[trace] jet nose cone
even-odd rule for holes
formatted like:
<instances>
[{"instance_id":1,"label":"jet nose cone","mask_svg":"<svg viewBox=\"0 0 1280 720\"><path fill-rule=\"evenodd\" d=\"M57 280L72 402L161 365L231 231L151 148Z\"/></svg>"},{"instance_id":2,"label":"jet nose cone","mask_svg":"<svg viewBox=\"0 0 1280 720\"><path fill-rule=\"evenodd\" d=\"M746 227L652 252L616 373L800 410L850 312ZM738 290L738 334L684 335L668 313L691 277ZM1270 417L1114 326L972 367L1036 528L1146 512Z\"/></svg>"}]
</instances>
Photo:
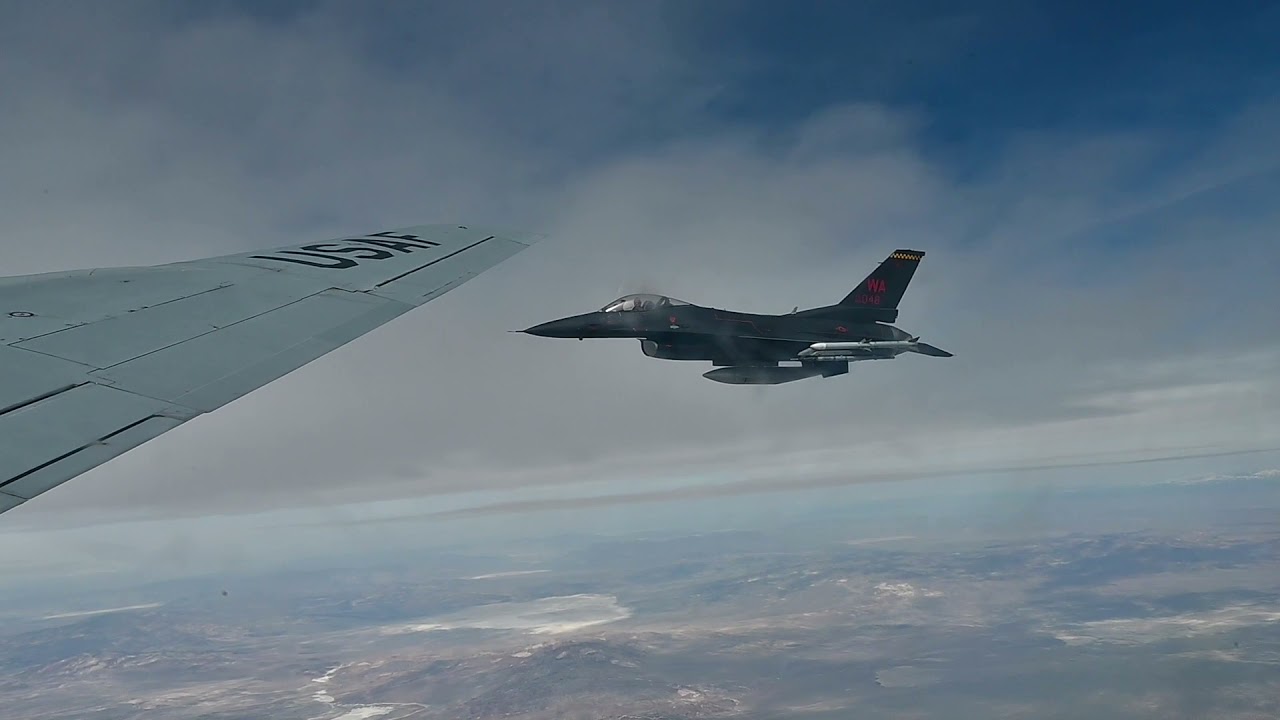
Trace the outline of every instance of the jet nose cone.
<instances>
[{"instance_id":1,"label":"jet nose cone","mask_svg":"<svg viewBox=\"0 0 1280 720\"><path fill-rule=\"evenodd\" d=\"M523 331L527 334L544 337L561 338L579 337L581 325L574 321L561 319L548 322L533 326Z\"/></svg>"}]
</instances>

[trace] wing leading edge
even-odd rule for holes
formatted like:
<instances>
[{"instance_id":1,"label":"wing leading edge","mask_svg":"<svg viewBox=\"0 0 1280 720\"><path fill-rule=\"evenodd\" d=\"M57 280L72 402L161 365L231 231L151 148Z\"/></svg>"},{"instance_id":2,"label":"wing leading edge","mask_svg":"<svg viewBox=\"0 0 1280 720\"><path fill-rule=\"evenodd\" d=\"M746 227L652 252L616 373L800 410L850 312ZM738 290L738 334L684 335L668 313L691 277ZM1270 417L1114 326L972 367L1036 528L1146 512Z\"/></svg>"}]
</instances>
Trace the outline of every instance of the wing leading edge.
<instances>
[{"instance_id":1,"label":"wing leading edge","mask_svg":"<svg viewBox=\"0 0 1280 720\"><path fill-rule=\"evenodd\" d=\"M462 284L535 243L541 236L452 225L426 225L269 250L150 267L101 269L0 278L0 514L202 414L211 411L273 381Z\"/></svg>"}]
</instances>

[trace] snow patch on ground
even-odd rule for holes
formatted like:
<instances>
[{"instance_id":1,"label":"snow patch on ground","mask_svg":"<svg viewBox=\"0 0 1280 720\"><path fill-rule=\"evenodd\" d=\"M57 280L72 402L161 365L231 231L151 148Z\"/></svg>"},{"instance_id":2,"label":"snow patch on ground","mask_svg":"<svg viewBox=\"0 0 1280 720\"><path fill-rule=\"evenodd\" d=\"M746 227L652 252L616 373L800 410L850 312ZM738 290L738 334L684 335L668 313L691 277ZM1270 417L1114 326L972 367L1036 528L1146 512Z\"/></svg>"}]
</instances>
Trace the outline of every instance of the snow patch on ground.
<instances>
[{"instance_id":1,"label":"snow patch on ground","mask_svg":"<svg viewBox=\"0 0 1280 720\"><path fill-rule=\"evenodd\" d=\"M479 575L465 578L471 580L477 580L501 578L548 573L551 571L544 569L526 570L499 572Z\"/></svg>"},{"instance_id":2,"label":"snow patch on ground","mask_svg":"<svg viewBox=\"0 0 1280 720\"><path fill-rule=\"evenodd\" d=\"M1139 644L1171 638L1183 638L1221 632L1244 626L1280 622L1280 613L1268 607L1246 606L1233 606L1210 611L1148 618L1125 618L1086 622L1062 627L1054 632L1054 636L1068 644L1075 645L1094 643Z\"/></svg>"},{"instance_id":3,"label":"snow patch on ground","mask_svg":"<svg viewBox=\"0 0 1280 720\"><path fill-rule=\"evenodd\" d=\"M873 587L878 595L885 596L903 598L930 597L939 597L944 594L940 591L930 590L916 587L909 583L895 583L881 582Z\"/></svg>"},{"instance_id":4,"label":"snow patch on ground","mask_svg":"<svg viewBox=\"0 0 1280 720\"><path fill-rule=\"evenodd\" d=\"M382 632L390 634L468 629L514 630L534 634L561 634L625 619L633 615L631 610L619 604L615 596L595 594L580 594L567 596L554 596L526 602L499 603L473 607L452 613L428 618L421 622L387 627Z\"/></svg>"},{"instance_id":5,"label":"snow patch on ground","mask_svg":"<svg viewBox=\"0 0 1280 720\"><path fill-rule=\"evenodd\" d=\"M160 607L163 603L149 603L142 604L84 611L77 611L60 613L43 616L43 620L47 620L82 617L148 609Z\"/></svg>"},{"instance_id":6,"label":"snow patch on ground","mask_svg":"<svg viewBox=\"0 0 1280 720\"><path fill-rule=\"evenodd\" d=\"M354 708L333 720L366 720L388 714L394 710L396 706L380 705L373 705Z\"/></svg>"}]
</instances>

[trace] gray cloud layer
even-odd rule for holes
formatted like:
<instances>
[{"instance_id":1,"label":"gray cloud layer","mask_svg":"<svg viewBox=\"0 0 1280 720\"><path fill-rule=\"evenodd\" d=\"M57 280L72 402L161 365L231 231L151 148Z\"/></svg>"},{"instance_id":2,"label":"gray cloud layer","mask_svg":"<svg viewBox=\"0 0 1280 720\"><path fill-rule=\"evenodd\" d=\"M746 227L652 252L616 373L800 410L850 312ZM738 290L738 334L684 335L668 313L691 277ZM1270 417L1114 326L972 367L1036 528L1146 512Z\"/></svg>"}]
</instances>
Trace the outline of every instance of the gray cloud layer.
<instances>
[{"instance_id":1,"label":"gray cloud layer","mask_svg":"<svg viewBox=\"0 0 1280 720\"><path fill-rule=\"evenodd\" d=\"M422 5L375 20L340 2L254 19L224 7L26 3L0 8L0 86L8 108L0 122L0 263L7 273L164 262L419 222L460 220L531 227L552 239L426 307L211 416L200 419L10 514L16 523L82 507L208 512L616 477L636 479L694 472L787 475L805 462L865 474L932 472L952 466L1010 466L1107 452L1137 457L1154 447L1247 448L1273 445L1280 427L1277 210L1280 104L1262 97L1227 122L1195 133L1156 127L1098 130L1026 130L991 148L986 166L962 177L927 151L921 137L931 117L875 101L826 108L781 131L718 121L703 109L734 80L732 64L706 63L672 25L689 14L657 5ZM502 332L599 306L623 291L656 290L701 303L769 313L832 302L896 246L929 251L903 306L901 326L958 355L946 362L914 357L856 367L847 377L774 388L725 388L698 377L705 367L645 359L635 343L550 341Z\"/></svg>"}]
</instances>

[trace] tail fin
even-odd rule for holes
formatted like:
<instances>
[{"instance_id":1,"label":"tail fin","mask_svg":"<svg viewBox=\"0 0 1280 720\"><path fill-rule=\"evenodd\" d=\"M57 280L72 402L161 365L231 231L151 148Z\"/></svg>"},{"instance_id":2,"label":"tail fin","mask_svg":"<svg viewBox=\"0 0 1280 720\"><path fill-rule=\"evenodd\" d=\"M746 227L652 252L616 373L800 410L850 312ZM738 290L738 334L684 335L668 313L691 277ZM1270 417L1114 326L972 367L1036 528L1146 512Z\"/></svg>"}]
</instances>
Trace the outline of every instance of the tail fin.
<instances>
[{"instance_id":1,"label":"tail fin","mask_svg":"<svg viewBox=\"0 0 1280 720\"><path fill-rule=\"evenodd\" d=\"M873 308L896 309L912 277L925 253L921 251L898 249L892 253L850 293L838 305L843 308Z\"/></svg>"}]
</instances>

